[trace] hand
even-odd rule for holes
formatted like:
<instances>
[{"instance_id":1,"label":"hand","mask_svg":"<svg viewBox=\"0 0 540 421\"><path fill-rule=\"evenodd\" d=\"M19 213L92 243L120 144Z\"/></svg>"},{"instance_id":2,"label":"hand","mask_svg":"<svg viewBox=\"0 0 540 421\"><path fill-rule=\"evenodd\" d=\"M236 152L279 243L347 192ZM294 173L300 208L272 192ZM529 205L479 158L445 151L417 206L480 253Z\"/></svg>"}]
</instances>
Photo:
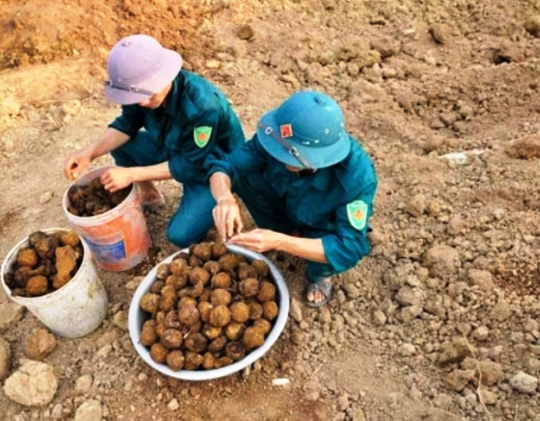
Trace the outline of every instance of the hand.
<instances>
[{"instance_id":1,"label":"hand","mask_svg":"<svg viewBox=\"0 0 540 421\"><path fill-rule=\"evenodd\" d=\"M77 179L90 164L92 160L91 154L85 149L75 152L71 154L66 158L64 166L65 177L72 181Z\"/></svg>"},{"instance_id":2,"label":"hand","mask_svg":"<svg viewBox=\"0 0 540 421\"><path fill-rule=\"evenodd\" d=\"M101 176L101 181L107 191L114 192L120 190L132 184L135 180L133 173L135 171L131 168L113 168L104 172Z\"/></svg>"},{"instance_id":3,"label":"hand","mask_svg":"<svg viewBox=\"0 0 540 421\"><path fill-rule=\"evenodd\" d=\"M266 229L256 229L251 231L234 235L229 241L230 243L245 247L260 253L276 249L280 243L282 234Z\"/></svg>"},{"instance_id":4,"label":"hand","mask_svg":"<svg viewBox=\"0 0 540 421\"><path fill-rule=\"evenodd\" d=\"M240 233L243 228L243 225L240 214L240 210L237 202L233 195L232 195L218 199L216 205L213 210L213 215L216 227L221 238L226 241L236 233Z\"/></svg>"}]
</instances>

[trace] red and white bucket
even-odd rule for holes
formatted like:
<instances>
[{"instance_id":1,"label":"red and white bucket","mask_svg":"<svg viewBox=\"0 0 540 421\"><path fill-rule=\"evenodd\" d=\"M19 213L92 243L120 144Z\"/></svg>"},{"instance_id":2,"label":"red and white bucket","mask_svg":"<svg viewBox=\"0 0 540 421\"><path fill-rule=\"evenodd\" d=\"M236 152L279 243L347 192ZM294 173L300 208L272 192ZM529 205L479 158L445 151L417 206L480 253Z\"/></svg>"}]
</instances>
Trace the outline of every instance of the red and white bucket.
<instances>
[{"instance_id":1,"label":"red and white bucket","mask_svg":"<svg viewBox=\"0 0 540 421\"><path fill-rule=\"evenodd\" d=\"M151 241L147 226L137 185L133 183L131 191L124 201L114 208L100 215L88 217L80 217L73 214L68 210L70 204L68 193L72 185L87 185L94 179L101 176L109 167L101 167L82 176L67 189L64 195L62 203L65 214L77 233L82 237L88 246L98 266L102 269L115 272L124 271L132 268L141 262L146 257Z\"/></svg>"}]
</instances>

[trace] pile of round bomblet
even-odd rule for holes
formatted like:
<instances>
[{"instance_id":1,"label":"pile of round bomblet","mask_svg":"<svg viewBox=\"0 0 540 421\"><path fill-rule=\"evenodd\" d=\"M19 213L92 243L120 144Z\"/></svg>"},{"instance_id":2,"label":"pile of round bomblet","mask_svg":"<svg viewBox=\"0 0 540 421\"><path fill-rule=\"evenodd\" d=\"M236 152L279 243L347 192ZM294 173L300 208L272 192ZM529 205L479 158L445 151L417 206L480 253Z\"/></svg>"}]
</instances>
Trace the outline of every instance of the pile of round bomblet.
<instances>
[{"instance_id":1,"label":"pile of round bomblet","mask_svg":"<svg viewBox=\"0 0 540 421\"><path fill-rule=\"evenodd\" d=\"M241 360L252 351L263 344L279 312L279 308L276 302L276 289L267 263L262 260L247 261L245 257L228 251L224 243L203 242L191 246L188 252L181 252L169 263L162 263L157 268L157 276L149 291L141 298L139 305L147 314L148 318L142 325L140 343L150 349L151 358L158 363L165 364L174 371L184 370L217 369Z\"/></svg>"},{"instance_id":2,"label":"pile of round bomblet","mask_svg":"<svg viewBox=\"0 0 540 421\"><path fill-rule=\"evenodd\" d=\"M105 189L99 177L95 177L88 185L72 185L68 191L68 196L69 202L68 211L75 216L84 217L90 217L99 215L105 213L114 208L124 201L132 189L132 185L118 191L112 193Z\"/></svg>"},{"instance_id":3,"label":"pile of round bomblet","mask_svg":"<svg viewBox=\"0 0 540 421\"><path fill-rule=\"evenodd\" d=\"M8 272L4 274L5 283L11 290L12 296L31 297L39 297L53 292L61 288L70 281L81 265L84 250L79 237L74 231L58 231L50 233L37 231L28 236L28 244L17 251L16 259Z\"/></svg>"}]
</instances>

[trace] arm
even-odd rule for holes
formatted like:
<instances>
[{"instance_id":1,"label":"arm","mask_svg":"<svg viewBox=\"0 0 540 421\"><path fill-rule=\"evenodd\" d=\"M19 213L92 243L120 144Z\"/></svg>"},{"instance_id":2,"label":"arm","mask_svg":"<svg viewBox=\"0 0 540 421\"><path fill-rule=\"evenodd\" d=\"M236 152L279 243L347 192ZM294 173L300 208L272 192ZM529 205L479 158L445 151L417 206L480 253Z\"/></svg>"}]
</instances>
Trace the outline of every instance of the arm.
<instances>
[{"instance_id":1,"label":"arm","mask_svg":"<svg viewBox=\"0 0 540 421\"><path fill-rule=\"evenodd\" d=\"M258 252L264 252L270 250L277 250L289 253L298 257L317 262L330 264L337 272L342 272L354 266L365 256L369 253L370 247L367 237L368 221L373 212L373 200L377 186L377 180L372 165L366 165L361 186L355 200L336 207L332 222L326 231L318 231L310 233L313 238L300 238L263 229L256 229L250 232L238 234L231 238L232 243L247 247Z\"/></svg>"},{"instance_id":2,"label":"arm","mask_svg":"<svg viewBox=\"0 0 540 421\"><path fill-rule=\"evenodd\" d=\"M210 186L212 194L217 203L229 200L234 199L231 189L231 181L228 175L224 173L220 172L215 172L210 178Z\"/></svg>"},{"instance_id":3,"label":"arm","mask_svg":"<svg viewBox=\"0 0 540 421\"><path fill-rule=\"evenodd\" d=\"M108 128L100 139L95 143L82 150L71 155L67 158L65 168L66 176L72 180L76 179L91 162L95 158L102 156L117 148L129 140L129 136L112 128ZM101 180L107 190L113 192L121 189L134 182L153 180L151 181L170 179L171 175L167 162L159 164L145 167L117 168L113 168L102 174Z\"/></svg>"},{"instance_id":4,"label":"arm","mask_svg":"<svg viewBox=\"0 0 540 421\"><path fill-rule=\"evenodd\" d=\"M222 239L226 241L232 237L235 232L240 233L244 227L240 213L240 209L236 200L232 192L232 178L244 172L254 171L262 168L266 165L265 156L265 152L256 137L235 150L229 154L219 154L209 155L204 164L205 169L209 175L210 189L217 204L213 211L214 219L217 229Z\"/></svg>"},{"instance_id":5,"label":"arm","mask_svg":"<svg viewBox=\"0 0 540 421\"><path fill-rule=\"evenodd\" d=\"M106 189L112 192L118 191L134 182L153 181L164 180L172 178L169 168L168 162L164 162L156 165L141 167L131 167L127 168L119 167L112 168L103 173L101 177L101 181Z\"/></svg>"},{"instance_id":6,"label":"arm","mask_svg":"<svg viewBox=\"0 0 540 421\"><path fill-rule=\"evenodd\" d=\"M120 146L129 140L129 136L113 128L107 128L99 140L83 149L69 155L66 159L64 166L64 171L67 178L71 180L78 178L94 159L106 154Z\"/></svg>"},{"instance_id":7,"label":"arm","mask_svg":"<svg viewBox=\"0 0 540 421\"><path fill-rule=\"evenodd\" d=\"M164 180L172 178L167 162L149 166L124 168L119 167L113 168L102 174L101 180L107 190L114 192L119 190L135 182ZM122 114L115 119L109 126L108 131L116 133L117 140L121 138L126 140L115 142L113 138L110 142L103 143L93 150L94 156L101 156L115 149L137 134L144 125L144 111L139 105L126 105L122 107Z\"/></svg>"},{"instance_id":8,"label":"arm","mask_svg":"<svg viewBox=\"0 0 540 421\"><path fill-rule=\"evenodd\" d=\"M122 114L117 117L108 127L100 138L94 143L79 151L70 154L66 159L64 165L64 172L66 177L71 180L77 179L93 160L110 152L127 142L133 136L134 136L143 125L143 114L139 106L133 105L122 106Z\"/></svg>"},{"instance_id":9,"label":"arm","mask_svg":"<svg viewBox=\"0 0 540 421\"><path fill-rule=\"evenodd\" d=\"M302 238L284 234L265 229L256 229L249 232L238 234L231 238L231 243L249 248L260 253L271 250L282 251L295 256L308 260L323 263L328 263L326 257L322 239L318 238L313 239L309 238Z\"/></svg>"},{"instance_id":10,"label":"arm","mask_svg":"<svg viewBox=\"0 0 540 421\"><path fill-rule=\"evenodd\" d=\"M104 155L108 153L122 145L128 141L130 137L124 133L121 132L113 128L107 128L101 138L95 143L90 145L86 148L88 153L92 160L96 158Z\"/></svg>"},{"instance_id":11,"label":"arm","mask_svg":"<svg viewBox=\"0 0 540 421\"><path fill-rule=\"evenodd\" d=\"M213 214L216 226L221 237L225 241L233 235L235 231L240 232L243 227L238 204L231 190L231 182L229 177L225 173L217 172L210 177L210 186L212 194L218 205L213 209Z\"/></svg>"},{"instance_id":12,"label":"arm","mask_svg":"<svg viewBox=\"0 0 540 421\"><path fill-rule=\"evenodd\" d=\"M322 241L326 256L328 261L336 271L342 272L353 267L364 257L369 254L371 248L367 236L368 225L369 219L373 213L373 201L377 186L377 179L372 179L363 189L360 195L353 201L336 209L334 226L336 228L322 237Z\"/></svg>"},{"instance_id":13,"label":"arm","mask_svg":"<svg viewBox=\"0 0 540 421\"><path fill-rule=\"evenodd\" d=\"M355 174L347 184L347 190L351 192L347 203L343 203L335 208L329 231L320 233L328 262L337 272L343 272L355 266L364 257L369 254L371 248L367 235L369 227L369 220L373 213L373 203L378 184L376 172L371 160L361 148L357 147L346 166Z\"/></svg>"},{"instance_id":14,"label":"arm","mask_svg":"<svg viewBox=\"0 0 540 421\"><path fill-rule=\"evenodd\" d=\"M322 239L313 239L296 237L280 234L282 238L281 240L275 249L304 259L321 263L326 263L328 262L325 255Z\"/></svg>"},{"instance_id":15,"label":"arm","mask_svg":"<svg viewBox=\"0 0 540 421\"><path fill-rule=\"evenodd\" d=\"M214 173L219 172L226 174L229 179L229 186L234 184L236 179L243 174L253 171L262 171L267 164L266 160L267 154L263 148L255 135L252 139L248 141L240 147L227 154L222 153L218 154L209 155L205 161L204 168L210 178Z\"/></svg>"}]
</instances>

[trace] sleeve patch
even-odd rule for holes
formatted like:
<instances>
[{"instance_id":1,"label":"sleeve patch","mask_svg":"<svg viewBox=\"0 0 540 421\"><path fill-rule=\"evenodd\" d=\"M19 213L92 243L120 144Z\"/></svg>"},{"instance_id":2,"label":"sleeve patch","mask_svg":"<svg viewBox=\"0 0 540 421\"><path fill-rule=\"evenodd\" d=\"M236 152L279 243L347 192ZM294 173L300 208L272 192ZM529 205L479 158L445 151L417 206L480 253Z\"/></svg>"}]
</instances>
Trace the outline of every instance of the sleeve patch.
<instances>
[{"instance_id":1,"label":"sleeve patch","mask_svg":"<svg viewBox=\"0 0 540 421\"><path fill-rule=\"evenodd\" d=\"M196 127L194 130L194 140L196 144L199 148L204 148L208 143L211 137L212 131L212 127L206 126L202 126L200 127Z\"/></svg>"},{"instance_id":2,"label":"sleeve patch","mask_svg":"<svg viewBox=\"0 0 540 421\"><path fill-rule=\"evenodd\" d=\"M347 213L350 224L357 230L361 230L365 228L367 221L368 209L368 205L364 202L360 200L355 200L357 201L352 202L347 205Z\"/></svg>"}]
</instances>

